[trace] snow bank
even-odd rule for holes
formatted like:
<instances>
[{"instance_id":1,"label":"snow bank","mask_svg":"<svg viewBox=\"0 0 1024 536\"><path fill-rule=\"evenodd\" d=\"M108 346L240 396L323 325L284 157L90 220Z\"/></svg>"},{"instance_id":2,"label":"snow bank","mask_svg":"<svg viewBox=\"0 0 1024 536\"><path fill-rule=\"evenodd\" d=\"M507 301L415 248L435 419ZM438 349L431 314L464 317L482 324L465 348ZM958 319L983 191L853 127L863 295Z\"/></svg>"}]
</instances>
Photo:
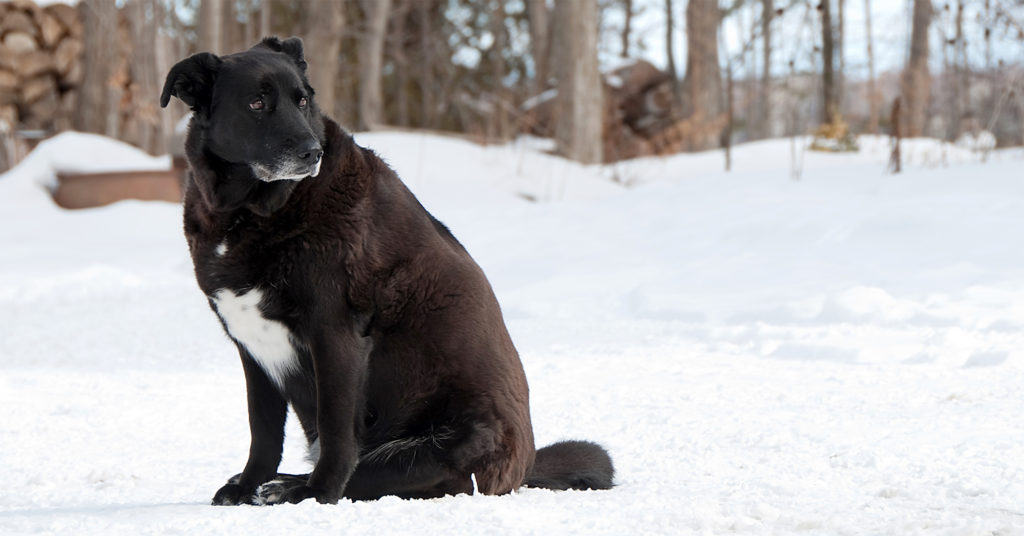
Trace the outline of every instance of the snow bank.
<instances>
[{"instance_id":1,"label":"snow bank","mask_svg":"<svg viewBox=\"0 0 1024 536\"><path fill-rule=\"evenodd\" d=\"M169 169L171 160L168 156L154 157L128 144L95 134L74 132L65 132L41 142L16 168L3 175L1 185L28 181L46 188L52 189L56 187L56 175L61 172L79 173Z\"/></svg>"},{"instance_id":2,"label":"snow bank","mask_svg":"<svg viewBox=\"0 0 1024 536\"><path fill-rule=\"evenodd\" d=\"M57 170L103 164L167 165L90 136L68 135L41 146L23 165L0 177L0 298L0 406L0 468L9 483L0 490L0 534L188 534L236 531L345 533L692 534L994 534L1024 534L1024 428L1020 427L1024 373L1024 254L1017 235L1024 226L1024 188L1021 151L994 151L984 165L974 152L927 140L906 140L906 173L887 176L888 140L863 137L861 153L836 155L794 151L789 139L735 147L732 173L723 173L721 153L650 158L603 167L582 166L542 153L534 140L491 147L420 133L357 134L392 164L430 210L453 229L491 278L528 374L537 442L586 437L607 445L616 463L618 488L607 492L522 491L509 497L460 496L434 500L227 508L206 506L213 492L243 465L247 448L244 385L236 356L193 280L177 204L130 202L72 213L51 207L45 188ZM296 425L290 424L283 471L308 470ZM795 156L803 170L799 181L790 178Z\"/></svg>"}]
</instances>

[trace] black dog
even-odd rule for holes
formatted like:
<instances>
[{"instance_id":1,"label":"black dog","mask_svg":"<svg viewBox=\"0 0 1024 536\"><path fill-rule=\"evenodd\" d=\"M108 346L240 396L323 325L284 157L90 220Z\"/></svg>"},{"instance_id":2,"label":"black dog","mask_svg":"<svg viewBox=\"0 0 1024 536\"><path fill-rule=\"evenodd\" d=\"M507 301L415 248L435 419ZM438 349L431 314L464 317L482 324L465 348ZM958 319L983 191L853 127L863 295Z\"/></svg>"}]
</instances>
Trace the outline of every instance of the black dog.
<instances>
[{"instance_id":1,"label":"black dog","mask_svg":"<svg viewBox=\"0 0 1024 536\"><path fill-rule=\"evenodd\" d=\"M248 51L221 57L202 52L180 62L169 72L161 98L164 107L174 95L193 109L185 150L191 167L184 208L184 225L198 283L240 352L247 388L251 444L247 465L214 495L213 504L297 502L310 497L333 503L341 498L372 499L387 495L419 499L461 493L503 494L524 485L558 489L611 488L613 468L606 451L592 442L568 441L535 451L525 375L492 290L480 268L445 226L431 216L376 154L355 144L351 136L319 111L307 80L301 40L268 38ZM310 475L278 475L288 403L295 409L317 462Z\"/></svg>"}]
</instances>

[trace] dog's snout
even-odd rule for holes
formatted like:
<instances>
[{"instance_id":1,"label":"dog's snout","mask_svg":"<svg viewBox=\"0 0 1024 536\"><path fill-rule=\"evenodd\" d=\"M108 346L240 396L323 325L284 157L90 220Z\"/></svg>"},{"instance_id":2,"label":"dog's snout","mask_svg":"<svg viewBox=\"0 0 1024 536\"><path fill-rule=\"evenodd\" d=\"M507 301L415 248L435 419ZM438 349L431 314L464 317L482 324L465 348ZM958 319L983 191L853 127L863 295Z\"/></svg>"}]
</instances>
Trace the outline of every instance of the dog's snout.
<instances>
[{"instance_id":1,"label":"dog's snout","mask_svg":"<svg viewBox=\"0 0 1024 536\"><path fill-rule=\"evenodd\" d=\"M323 155L323 151L319 142L315 140L311 140L301 147L298 155L301 160L315 162L319 160Z\"/></svg>"}]
</instances>

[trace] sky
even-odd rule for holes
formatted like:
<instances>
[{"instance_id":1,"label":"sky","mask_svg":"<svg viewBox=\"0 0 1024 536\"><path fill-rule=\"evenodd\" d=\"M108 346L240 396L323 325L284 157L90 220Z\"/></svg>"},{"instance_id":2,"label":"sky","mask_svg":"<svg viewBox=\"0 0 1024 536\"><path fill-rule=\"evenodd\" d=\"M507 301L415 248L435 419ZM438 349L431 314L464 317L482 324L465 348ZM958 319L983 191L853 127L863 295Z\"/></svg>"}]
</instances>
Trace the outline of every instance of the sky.
<instances>
[{"instance_id":1,"label":"sky","mask_svg":"<svg viewBox=\"0 0 1024 536\"><path fill-rule=\"evenodd\" d=\"M871 0L876 73L900 69L906 58L908 46L910 2L906 0ZM776 53L773 67L776 75L791 58L804 68L812 68L809 58L813 47L820 39L817 27L817 11L811 13L810 26L805 24L807 8L801 3L784 13L780 21L775 21L773 40ZM663 0L634 0L636 12L633 23L634 45L642 47L641 57L662 68L668 64L665 46L665 17ZM848 77L867 77L867 58L864 1L846 2L846 37L845 58ZM759 24L760 7L745 7L726 20L723 26L725 48L733 54L742 49L751 24ZM613 64L621 48L618 30L622 25L623 17L621 10L609 8L605 13L605 23L611 31L605 31L601 61L606 65ZM984 46L976 20L982 15L980 1L969 4L965 20L969 21L967 29L969 62L980 67L983 63ZM997 30L994 34L992 49L994 62L1002 59L1008 63L1024 63L1024 48L1014 35L1005 35ZM934 69L941 65L940 32L952 33L952 19L942 8L943 2L935 2L937 11L932 33L932 62ZM677 69L684 70L686 53L685 33L685 0L675 0L677 34L675 50ZM760 62L761 53L759 47L756 56Z\"/></svg>"}]
</instances>

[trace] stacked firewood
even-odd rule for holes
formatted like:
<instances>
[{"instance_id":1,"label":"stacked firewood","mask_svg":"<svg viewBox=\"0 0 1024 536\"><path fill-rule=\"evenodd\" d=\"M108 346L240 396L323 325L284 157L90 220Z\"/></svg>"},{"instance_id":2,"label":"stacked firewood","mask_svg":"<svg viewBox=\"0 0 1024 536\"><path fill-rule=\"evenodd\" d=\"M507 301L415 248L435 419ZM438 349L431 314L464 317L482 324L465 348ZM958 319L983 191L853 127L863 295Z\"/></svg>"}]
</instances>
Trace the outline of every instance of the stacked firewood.
<instances>
[{"instance_id":1,"label":"stacked firewood","mask_svg":"<svg viewBox=\"0 0 1024 536\"><path fill-rule=\"evenodd\" d=\"M0 123L6 123L6 129L34 129L54 131L70 128L77 94L83 75L82 58L82 25L75 7L58 3L40 7L27 0L17 0L12 2L0 2Z\"/></svg>"}]
</instances>

